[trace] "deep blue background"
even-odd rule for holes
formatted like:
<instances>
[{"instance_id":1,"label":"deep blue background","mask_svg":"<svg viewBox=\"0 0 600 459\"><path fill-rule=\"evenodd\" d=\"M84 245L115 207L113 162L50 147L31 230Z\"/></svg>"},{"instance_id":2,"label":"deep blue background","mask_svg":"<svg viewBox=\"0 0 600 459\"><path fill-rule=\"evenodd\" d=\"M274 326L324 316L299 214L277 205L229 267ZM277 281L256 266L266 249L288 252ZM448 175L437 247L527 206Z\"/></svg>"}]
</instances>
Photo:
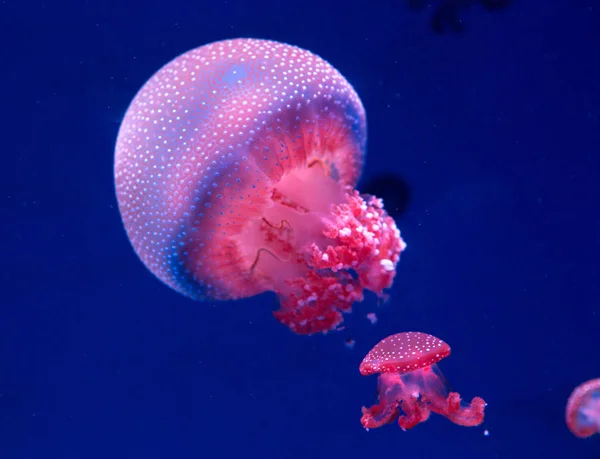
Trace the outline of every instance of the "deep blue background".
<instances>
[{"instance_id":1,"label":"deep blue background","mask_svg":"<svg viewBox=\"0 0 600 459\"><path fill-rule=\"evenodd\" d=\"M410 14L404 1L266 0L126 2L106 1L21 2L6 0L0 4L0 77L2 153L5 159L0 187L2 250L0 324L0 459L59 458L394 458L600 458L600 437L579 441L564 426L564 406L571 389L584 380L600 376L600 156L600 9L593 0L519 1L502 13L492 14L474 6L464 17L466 33L435 36L429 27L429 10ZM364 180L389 169L402 175L411 186L413 201L398 223L409 246L400 263L391 301L378 309L372 295L348 317L346 332L314 337L297 337L270 316L276 301L271 295L226 304L196 304L163 286L140 263L127 240L116 206L112 173L113 150L120 119L139 87L162 65L184 51L215 40L243 36L275 39L307 48L328 60L348 78L361 96L368 112L369 146ZM359 376L358 364L370 347L389 334L409 330L427 331L449 341L454 354L441 365L450 382L467 399L480 394L489 404L484 426L462 429L437 416L407 433L393 425L365 433L359 422L361 405L373 402L376 380ZM373 327L364 315L375 310L381 320ZM342 344L349 335L358 342L352 351Z\"/></svg>"}]
</instances>

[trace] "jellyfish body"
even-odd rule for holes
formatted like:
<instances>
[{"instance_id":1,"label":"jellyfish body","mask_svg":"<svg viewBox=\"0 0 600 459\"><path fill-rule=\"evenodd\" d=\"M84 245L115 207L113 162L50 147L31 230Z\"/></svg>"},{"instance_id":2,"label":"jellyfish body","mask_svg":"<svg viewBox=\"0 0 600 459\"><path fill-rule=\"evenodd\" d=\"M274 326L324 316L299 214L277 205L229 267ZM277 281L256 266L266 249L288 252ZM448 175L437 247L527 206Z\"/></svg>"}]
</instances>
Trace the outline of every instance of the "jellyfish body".
<instances>
[{"instance_id":1,"label":"jellyfish body","mask_svg":"<svg viewBox=\"0 0 600 459\"><path fill-rule=\"evenodd\" d=\"M569 429L574 435L583 438L588 437L596 433L600 433L600 378L588 381L575 388L568 400L566 410L566 422Z\"/></svg>"},{"instance_id":2,"label":"jellyfish body","mask_svg":"<svg viewBox=\"0 0 600 459\"><path fill-rule=\"evenodd\" d=\"M296 333L309 334L333 329L342 322L341 312L349 311L353 303L362 300L365 288L379 295L392 284L400 253L406 247L392 218L385 213L381 200L371 196L363 197L354 188L361 172L365 154L366 124L364 109L355 91L339 72L318 56L293 46L265 40L239 39L213 43L185 53L164 66L138 92L127 111L119 131L115 156L115 183L120 212L131 243L142 261L161 281L192 299L239 299L271 290L278 294L281 308L273 314Z\"/></svg>"},{"instance_id":3,"label":"jellyfish body","mask_svg":"<svg viewBox=\"0 0 600 459\"><path fill-rule=\"evenodd\" d=\"M454 423L463 426L476 426L482 423L484 418L485 400L476 396L468 405L462 402L459 393L450 392L448 383L436 363L449 355L451 351L447 343L431 335L419 332L406 332L392 335L379 342L365 357L360 366L360 374L367 375L379 373L378 380L379 403L369 408L363 406L361 423L366 429L375 428L392 422L397 419L401 430L407 430L428 419L431 412L442 415Z\"/></svg>"}]
</instances>

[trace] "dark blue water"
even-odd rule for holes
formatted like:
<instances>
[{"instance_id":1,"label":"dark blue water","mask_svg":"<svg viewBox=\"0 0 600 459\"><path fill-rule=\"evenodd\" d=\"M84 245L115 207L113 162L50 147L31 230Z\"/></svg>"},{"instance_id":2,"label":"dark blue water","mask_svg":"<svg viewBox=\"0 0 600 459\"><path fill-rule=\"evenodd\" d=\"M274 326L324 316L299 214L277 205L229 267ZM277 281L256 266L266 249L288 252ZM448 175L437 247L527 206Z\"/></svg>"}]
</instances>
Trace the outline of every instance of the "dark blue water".
<instances>
[{"instance_id":1,"label":"dark blue water","mask_svg":"<svg viewBox=\"0 0 600 459\"><path fill-rule=\"evenodd\" d=\"M435 6L412 10L403 1L286 1L159 2L4 2L0 5L3 178L0 183L2 254L0 313L0 458L261 458L599 458L600 436L577 440L564 426L564 407L571 390L583 380L600 377L600 65L598 59L600 8L592 1L516 1L503 11L488 11L478 4L458 13L464 31L437 33L431 28ZM402 256L390 301L379 308L373 296L355 307L344 332L312 337L295 336L270 315L277 303L271 294L233 303L193 303L162 285L140 263L126 238L117 209L112 176L113 149L120 120L136 91L160 66L186 50L215 40L241 36L268 38L295 44L321 55L339 69L355 87L366 107L369 125L368 157L362 184L387 171L407 182L411 199L397 220L409 248ZM465 398L481 395L488 403L485 424L474 428L459 427L438 416L406 433L391 425L365 433L359 423L361 405L372 403L377 380L357 373L362 356L382 337L410 329L436 334L452 345L452 356L439 365L450 382ZM374 310L380 319L374 327L364 316ZM357 340L352 351L343 344L346 338Z\"/></svg>"}]
</instances>

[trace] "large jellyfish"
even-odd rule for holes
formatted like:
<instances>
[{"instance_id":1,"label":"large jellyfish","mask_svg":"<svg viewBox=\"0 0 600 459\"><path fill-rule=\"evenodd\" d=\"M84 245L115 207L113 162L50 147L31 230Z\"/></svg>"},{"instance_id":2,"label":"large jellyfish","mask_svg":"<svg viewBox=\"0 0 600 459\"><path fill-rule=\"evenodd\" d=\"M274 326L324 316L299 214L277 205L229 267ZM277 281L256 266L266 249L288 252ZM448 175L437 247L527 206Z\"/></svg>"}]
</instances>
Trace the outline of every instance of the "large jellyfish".
<instances>
[{"instance_id":1,"label":"large jellyfish","mask_svg":"<svg viewBox=\"0 0 600 459\"><path fill-rule=\"evenodd\" d=\"M362 301L365 288L383 297L383 291L391 286L404 243L392 218L385 213L382 202L374 196L361 196L355 189L365 157L366 125L364 109L355 91L339 72L318 56L293 46L266 40L238 39L213 43L190 51L171 61L147 81L128 107L117 138L114 171L119 208L129 239L142 261L163 282L192 299L238 299L273 290L280 298L280 309L274 313L277 319L298 334L322 333L337 327L354 302Z\"/></svg>"},{"instance_id":2,"label":"large jellyfish","mask_svg":"<svg viewBox=\"0 0 600 459\"><path fill-rule=\"evenodd\" d=\"M405 332L389 336L378 343L365 357L361 363L359 369L362 375L379 374L378 381L379 403L369 408L363 406L361 422L366 429L375 428L392 422L397 418L401 430L407 430L428 419L431 412L442 415L456 424L463 426L477 426L483 422L486 403L481 397L474 397L470 404L463 403L458 392L449 392L449 385L436 363L450 355L451 350L449 345L438 338L422 332Z\"/></svg>"}]
</instances>

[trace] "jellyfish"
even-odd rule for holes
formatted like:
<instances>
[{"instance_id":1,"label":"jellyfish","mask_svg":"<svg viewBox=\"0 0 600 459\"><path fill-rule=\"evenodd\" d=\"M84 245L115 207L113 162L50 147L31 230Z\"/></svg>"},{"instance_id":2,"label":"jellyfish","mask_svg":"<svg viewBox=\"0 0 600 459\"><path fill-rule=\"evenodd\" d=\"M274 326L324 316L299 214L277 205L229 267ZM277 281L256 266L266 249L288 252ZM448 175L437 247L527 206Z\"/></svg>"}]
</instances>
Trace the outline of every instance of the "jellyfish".
<instances>
[{"instance_id":1,"label":"jellyfish","mask_svg":"<svg viewBox=\"0 0 600 459\"><path fill-rule=\"evenodd\" d=\"M365 357L358 368L363 376L378 374L378 404L368 408L363 406L361 423L366 430L393 422L397 418L401 430L407 430L427 420L431 412L442 415L457 425L466 426L476 426L482 424L484 417L485 401L479 397L474 397L469 405L465 404L458 393L449 391L449 385L436 363L450 355L451 350L449 345L440 339L422 332L405 332L389 336L378 343Z\"/></svg>"},{"instance_id":2,"label":"jellyfish","mask_svg":"<svg viewBox=\"0 0 600 459\"><path fill-rule=\"evenodd\" d=\"M578 437L583 438L588 437L596 433L600 433L600 378L596 379L590 380L580 385L573 391L568 400L566 408L566 423L570 431Z\"/></svg>"},{"instance_id":3,"label":"jellyfish","mask_svg":"<svg viewBox=\"0 0 600 459\"><path fill-rule=\"evenodd\" d=\"M234 39L209 44L187 52L165 65L145 83L132 101L121 124L116 144L114 169L117 200L127 235L139 258L157 278L180 293L195 300L232 300L250 297L271 290L279 297L279 308L273 315L297 334L310 334L338 329L346 312L370 290L383 299L393 282L400 255L406 246L393 219L385 211L381 199L371 195L361 195L355 188L365 159L366 121L363 105L349 82L326 61L308 51L287 44L257 39Z\"/></svg>"}]
</instances>

